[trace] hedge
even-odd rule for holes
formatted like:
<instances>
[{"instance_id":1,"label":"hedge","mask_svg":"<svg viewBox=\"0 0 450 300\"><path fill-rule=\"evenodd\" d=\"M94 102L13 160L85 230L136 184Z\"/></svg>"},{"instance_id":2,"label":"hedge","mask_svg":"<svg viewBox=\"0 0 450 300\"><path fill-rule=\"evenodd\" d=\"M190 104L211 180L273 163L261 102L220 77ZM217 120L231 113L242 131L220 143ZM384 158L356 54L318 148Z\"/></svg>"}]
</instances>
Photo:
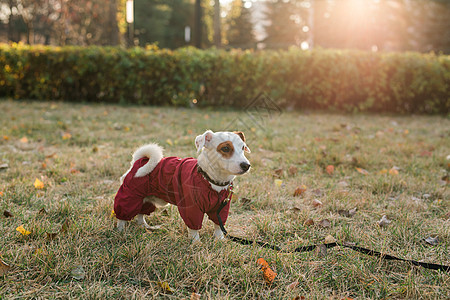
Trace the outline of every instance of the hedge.
<instances>
[{"instance_id":1,"label":"hedge","mask_svg":"<svg viewBox=\"0 0 450 300\"><path fill-rule=\"evenodd\" d=\"M285 51L248 51L200 50L193 48L184 48L173 51L165 49L149 48L138 48L126 49L110 47L54 47L15 45L0 45L0 97L35 99L156 105L189 105L195 98L199 106L221 106L244 107L258 94L264 92L280 106L304 109L319 109L347 111L364 111L406 113L449 113L450 57L444 55L412 53L377 53L360 51L319 49L311 51L292 49Z\"/></svg>"}]
</instances>

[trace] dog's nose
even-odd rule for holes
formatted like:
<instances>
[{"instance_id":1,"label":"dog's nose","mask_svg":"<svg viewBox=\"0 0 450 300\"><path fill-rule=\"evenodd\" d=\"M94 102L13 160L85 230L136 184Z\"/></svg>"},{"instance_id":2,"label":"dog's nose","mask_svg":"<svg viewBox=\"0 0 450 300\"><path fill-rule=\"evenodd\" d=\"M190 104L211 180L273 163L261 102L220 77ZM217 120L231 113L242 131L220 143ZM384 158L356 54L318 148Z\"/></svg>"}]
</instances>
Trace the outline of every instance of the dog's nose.
<instances>
[{"instance_id":1,"label":"dog's nose","mask_svg":"<svg viewBox=\"0 0 450 300\"><path fill-rule=\"evenodd\" d=\"M240 165L241 169L244 171L250 170L249 169L251 165L245 162L242 162Z\"/></svg>"}]
</instances>

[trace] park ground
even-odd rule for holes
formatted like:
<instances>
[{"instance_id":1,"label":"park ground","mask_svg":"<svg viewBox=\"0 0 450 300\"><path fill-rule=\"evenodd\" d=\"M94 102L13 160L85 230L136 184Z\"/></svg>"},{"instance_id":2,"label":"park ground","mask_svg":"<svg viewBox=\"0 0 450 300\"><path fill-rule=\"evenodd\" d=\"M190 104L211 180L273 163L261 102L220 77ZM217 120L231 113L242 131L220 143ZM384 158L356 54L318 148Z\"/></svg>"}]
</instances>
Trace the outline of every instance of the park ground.
<instances>
[{"instance_id":1,"label":"park ground","mask_svg":"<svg viewBox=\"0 0 450 300\"><path fill-rule=\"evenodd\" d=\"M79 298L102 299L112 298L223 299L360 299L413 298L450 299L450 273L416 267L404 262L388 261L358 253L343 247L304 253L283 253L254 246L245 246L228 241L214 242L212 223L205 220L201 235L201 243L192 245L175 207L159 210L146 219L154 229L148 232L131 221L123 233L116 232L112 212L114 195L119 187L119 177L127 170L133 150L145 143L156 142L164 147L166 156L195 157L194 138L206 130L238 129L245 132L252 153L247 155L252 165L252 172L235 180L235 194L226 228L233 235L276 244L287 250L300 246L330 241L347 242L403 258L450 265L450 200L448 186L450 143L450 119L442 116L410 116L289 112L257 115L247 112L147 107L2 100L0 104L0 238L0 298ZM266 282L256 260L263 257L277 275L271 285ZM384 215L390 222L380 222Z\"/></svg>"}]
</instances>

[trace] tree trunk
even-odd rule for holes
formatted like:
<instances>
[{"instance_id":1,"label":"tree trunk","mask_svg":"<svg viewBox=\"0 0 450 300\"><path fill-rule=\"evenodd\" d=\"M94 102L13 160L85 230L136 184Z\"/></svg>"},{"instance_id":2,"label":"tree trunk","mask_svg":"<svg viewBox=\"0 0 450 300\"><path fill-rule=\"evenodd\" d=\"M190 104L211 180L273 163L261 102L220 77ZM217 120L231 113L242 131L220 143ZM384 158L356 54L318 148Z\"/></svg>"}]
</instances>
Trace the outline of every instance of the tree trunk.
<instances>
[{"instance_id":1,"label":"tree trunk","mask_svg":"<svg viewBox=\"0 0 450 300\"><path fill-rule=\"evenodd\" d=\"M213 41L214 39L214 45L218 48L222 47L221 46L221 13L220 0L215 0L214 3L214 15L213 24L214 32L214 36Z\"/></svg>"},{"instance_id":2,"label":"tree trunk","mask_svg":"<svg viewBox=\"0 0 450 300\"><path fill-rule=\"evenodd\" d=\"M194 43L195 47L200 48L201 48L202 40L202 15L201 0L195 0L195 11L194 30Z\"/></svg>"}]
</instances>

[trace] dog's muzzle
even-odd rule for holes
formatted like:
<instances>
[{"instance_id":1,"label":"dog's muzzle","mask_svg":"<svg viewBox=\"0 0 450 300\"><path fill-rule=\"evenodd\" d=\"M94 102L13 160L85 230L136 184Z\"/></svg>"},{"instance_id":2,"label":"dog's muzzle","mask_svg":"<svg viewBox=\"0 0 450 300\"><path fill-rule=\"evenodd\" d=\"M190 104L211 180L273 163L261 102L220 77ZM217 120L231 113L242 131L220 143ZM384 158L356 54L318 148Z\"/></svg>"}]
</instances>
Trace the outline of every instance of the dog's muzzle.
<instances>
[{"instance_id":1,"label":"dog's muzzle","mask_svg":"<svg viewBox=\"0 0 450 300\"><path fill-rule=\"evenodd\" d=\"M239 164L241 165L240 166L242 170L242 173L240 174L242 174L246 172L250 169L251 165L249 163L243 162Z\"/></svg>"}]
</instances>

